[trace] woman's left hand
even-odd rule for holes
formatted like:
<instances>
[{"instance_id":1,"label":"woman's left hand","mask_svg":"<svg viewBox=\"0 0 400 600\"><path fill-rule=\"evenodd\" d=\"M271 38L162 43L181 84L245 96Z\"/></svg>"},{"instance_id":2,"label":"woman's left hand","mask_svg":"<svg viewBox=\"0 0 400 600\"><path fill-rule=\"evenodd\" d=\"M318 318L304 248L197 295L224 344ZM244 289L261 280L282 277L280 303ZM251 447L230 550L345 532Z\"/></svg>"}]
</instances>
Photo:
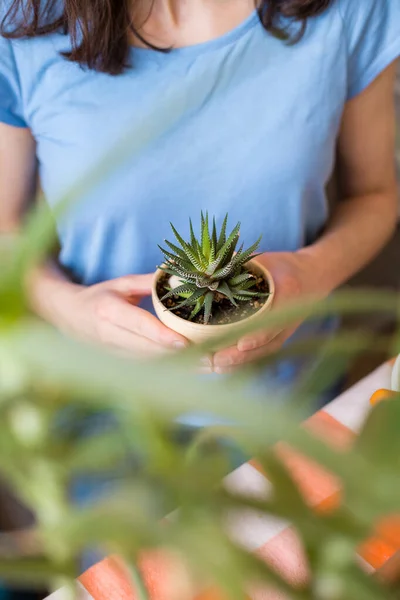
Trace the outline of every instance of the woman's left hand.
<instances>
[{"instance_id":1,"label":"woman's left hand","mask_svg":"<svg viewBox=\"0 0 400 600\"><path fill-rule=\"evenodd\" d=\"M292 304L298 299L323 297L325 294L318 290L318 274L315 270L315 266L308 252L295 252L267 253L257 257L257 261L265 265L272 275L275 285L275 295L273 308L281 307L286 304ZM283 344L296 330L300 323L296 323L280 331L263 330L242 338L235 346L227 348L216 353L213 358L213 370L217 373L228 373L240 367L257 360L279 349Z\"/></svg>"}]
</instances>

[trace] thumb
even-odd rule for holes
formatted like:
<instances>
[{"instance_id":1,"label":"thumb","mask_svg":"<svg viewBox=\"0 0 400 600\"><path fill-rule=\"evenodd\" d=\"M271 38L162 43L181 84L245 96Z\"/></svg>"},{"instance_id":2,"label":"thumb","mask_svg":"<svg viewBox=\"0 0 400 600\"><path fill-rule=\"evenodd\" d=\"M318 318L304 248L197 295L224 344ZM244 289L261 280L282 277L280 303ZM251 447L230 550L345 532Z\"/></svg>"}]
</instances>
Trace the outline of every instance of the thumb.
<instances>
[{"instance_id":1,"label":"thumb","mask_svg":"<svg viewBox=\"0 0 400 600\"><path fill-rule=\"evenodd\" d=\"M115 289L121 293L126 294L142 296L146 296L151 295L152 288L155 274L150 272L149 274L137 275L132 275L124 276L114 280L114 285Z\"/></svg>"}]
</instances>

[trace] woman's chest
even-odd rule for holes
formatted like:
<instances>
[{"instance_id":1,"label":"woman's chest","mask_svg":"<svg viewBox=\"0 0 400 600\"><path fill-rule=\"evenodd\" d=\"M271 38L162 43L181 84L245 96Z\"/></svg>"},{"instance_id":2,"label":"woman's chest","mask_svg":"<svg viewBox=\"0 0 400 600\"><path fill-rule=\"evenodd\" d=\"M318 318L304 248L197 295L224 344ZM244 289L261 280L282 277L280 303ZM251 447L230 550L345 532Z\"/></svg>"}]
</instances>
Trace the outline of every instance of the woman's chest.
<instances>
[{"instance_id":1,"label":"woman's chest","mask_svg":"<svg viewBox=\"0 0 400 600\"><path fill-rule=\"evenodd\" d=\"M168 197L178 188L187 194L205 195L216 189L222 197L238 190L252 194L262 187L285 190L289 180L301 187L311 180L329 178L346 91L346 67L344 54L339 44L327 51L322 35L308 38L296 46L288 46L257 28L251 34L229 46L197 54L174 53L150 57L150 51L133 52L133 68L117 78L88 71L66 61L53 51L46 60L37 55L31 66L37 74L24 91L27 118L36 139L44 189L51 203L65 193L66 188L82 178L92 178L97 185L104 178L104 189L117 192L121 185L132 190L132 202L139 203L157 197L162 188Z\"/></svg>"}]
</instances>

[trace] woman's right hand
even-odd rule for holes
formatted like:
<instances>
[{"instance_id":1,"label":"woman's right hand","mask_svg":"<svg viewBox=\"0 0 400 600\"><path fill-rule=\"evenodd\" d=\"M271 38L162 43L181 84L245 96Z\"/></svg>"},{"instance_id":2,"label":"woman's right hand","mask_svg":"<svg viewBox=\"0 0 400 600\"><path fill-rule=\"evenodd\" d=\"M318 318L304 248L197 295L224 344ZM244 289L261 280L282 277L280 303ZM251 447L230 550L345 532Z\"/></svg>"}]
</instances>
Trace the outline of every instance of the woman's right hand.
<instances>
[{"instance_id":1,"label":"woman's right hand","mask_svg":"<svg viewBox=\"0 0 400 600\"><path fill-rule=\"evenodd\" d=\"M162 324L155 316L138 306L141 299L151 294L153 274L143 275L130 275L86 287L73 284L65 280L60 280L60 274L53 271L53 278L47 270L47 276L42 272L41 276L36 275L29 287L34 289L34 309L65 333L114 348L124 353L138 357L146 357L184 348L187 344L187 340ZM38 278L41 280L40 288Z\"/></svg>"}]
</instances>

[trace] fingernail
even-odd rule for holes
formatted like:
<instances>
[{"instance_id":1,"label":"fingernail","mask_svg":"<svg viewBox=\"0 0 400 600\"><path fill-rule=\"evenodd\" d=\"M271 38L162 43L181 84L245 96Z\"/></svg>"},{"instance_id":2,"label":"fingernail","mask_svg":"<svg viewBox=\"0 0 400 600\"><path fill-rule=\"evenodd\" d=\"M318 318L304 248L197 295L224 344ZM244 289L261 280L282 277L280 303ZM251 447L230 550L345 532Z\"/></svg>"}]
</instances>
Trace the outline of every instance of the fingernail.
<instances>
[{"instance_id":1,"label":"fingernail","mask_svg":"<svg viewBox=\"0 0 400 600\"><path fill-rule=\"evenodd\" d=\"M174 342L173 343L173 347L178 350L181 350L187 348L188 344L185 342L179 340Z\"/></svg>"},{"instance_id":2,"label":"fingernail","mask_svg":"<svg viewBox=\"0 0 400 600\"><path fill-rule=\"evenodd\" d=\"M253 340L243 340L238 342L238 350L243 352L244 351L249 351L255 349L257 346L256 342Z\"/></svg>"},{"instance_id":3,"label":"fingernail","mask_svg":"<svg viewBox=\"0 0 400 600\"><path fill-rule=\"evenodd\" d=\"M212 362L210 358L206 356L205 357L201 357L200 362L203 366L210 367L212 366Z\"/></svg>"},{"instance_id":4,"label":"fingernail","mask_svg":"<svg viewBox=\"0 0 400 600\"><path fill-rule=\"evenodd\" d=\"M228 357L223 357L215 359L214 360L214 365L216 368L220 368L232 366L234 363L233 359L231 357L227 356Z\"/></svg>"}]
</instances>

